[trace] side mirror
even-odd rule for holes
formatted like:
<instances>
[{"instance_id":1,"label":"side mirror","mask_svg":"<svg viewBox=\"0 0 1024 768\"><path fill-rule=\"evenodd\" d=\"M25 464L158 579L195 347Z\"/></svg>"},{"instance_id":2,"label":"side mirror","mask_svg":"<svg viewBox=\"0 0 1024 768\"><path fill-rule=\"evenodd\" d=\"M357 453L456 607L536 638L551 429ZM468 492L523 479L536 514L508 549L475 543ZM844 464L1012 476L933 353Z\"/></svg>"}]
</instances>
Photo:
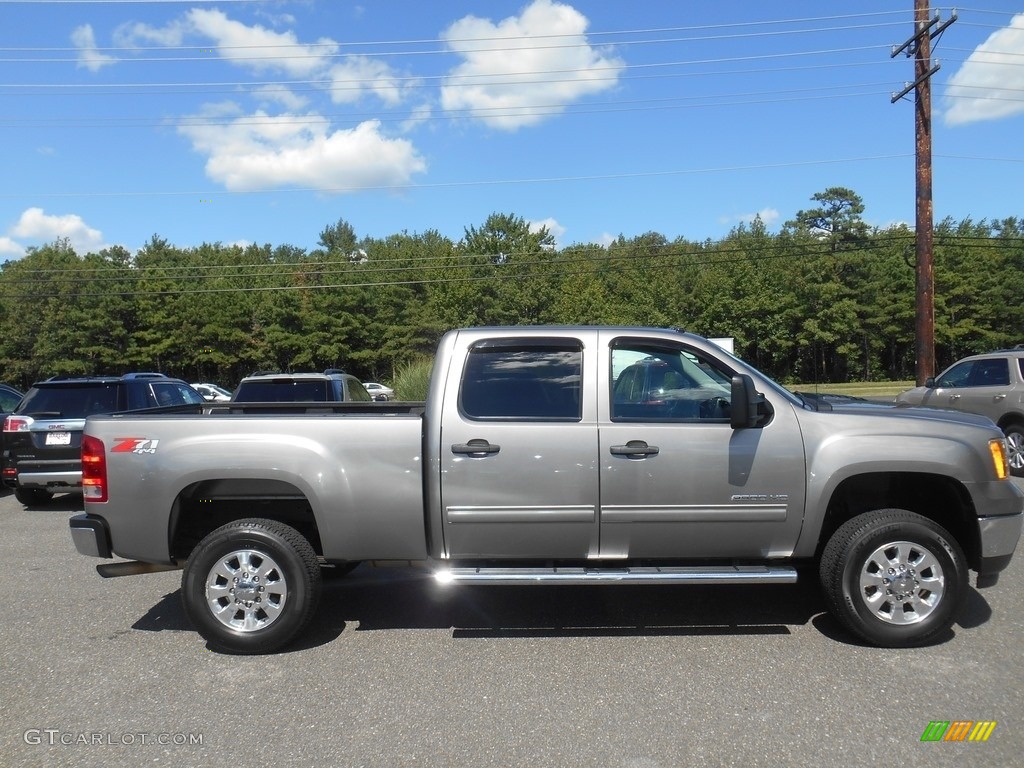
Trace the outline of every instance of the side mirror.
<instances>
[{"instance_id":1,"label":"side mirror","mask_svg":"<svg viewBox=\"0 0 1024 768\"><path fill-rule=\"evenodd\" d=\"M936 381L935 377L931 376L926 378L924 385L925 387L930 389L936 387Z\"/></svg>"},{"instance_id":2,"label":"side mirror","mask_svg":"<svg viewBox=\"0 0 1024 768\"><path fill-rule=\"evenodd\" d=\"M746 374L740 374L732 377L731 384L731 396L730 425L734 429L752 428L758 426L761 408L765 402L763 395L757 392L752 378Z\"/></svg>"}]
</instances>

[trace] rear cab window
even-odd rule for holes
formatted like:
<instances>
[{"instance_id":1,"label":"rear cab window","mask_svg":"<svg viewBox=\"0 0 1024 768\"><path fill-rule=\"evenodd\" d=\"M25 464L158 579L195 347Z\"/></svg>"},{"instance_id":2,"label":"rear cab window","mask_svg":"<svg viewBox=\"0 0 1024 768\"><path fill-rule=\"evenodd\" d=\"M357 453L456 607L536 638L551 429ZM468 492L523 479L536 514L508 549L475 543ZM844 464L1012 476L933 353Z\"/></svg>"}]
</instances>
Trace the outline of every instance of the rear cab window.
<instances>
[{"instance_id":1,"label":"rear cab window","mask_svg":"<svg viewBox=\"0 0 1024 768\"><path fill-rule=\"evenodd\" d=\"M582 417L581 387L583 364L583 351L581 341L570 338L540 338L520 339L510 338L480 341L470 348L460 388L459 409L467 419L482 420L580 421Z\"/></svg>"}]
</instances>

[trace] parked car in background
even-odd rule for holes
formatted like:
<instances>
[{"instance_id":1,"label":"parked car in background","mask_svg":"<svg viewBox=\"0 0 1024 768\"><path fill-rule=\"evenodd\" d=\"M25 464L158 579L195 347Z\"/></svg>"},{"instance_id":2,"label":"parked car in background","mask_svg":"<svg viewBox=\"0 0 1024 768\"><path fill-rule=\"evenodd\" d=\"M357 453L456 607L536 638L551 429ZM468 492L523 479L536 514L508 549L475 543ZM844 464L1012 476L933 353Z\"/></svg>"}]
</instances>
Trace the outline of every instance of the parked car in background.
<instances>
[{"instance_id":1,"label":"parked car in background","mask_svg":"<svg viewBox=\"0 0 1024 768\"><path fill-rule=\"evenodd\" d=\"M9 385L0 383L0 426L6 417L17 405L23 396L22 392ZM4 439L3 432L0 430L0 469L1 471L4 463Z\"/></svg>"},{"instance_id":2,"label":"parked car in background","mask_svg":"<svg viewBox=\"0 0 1024 768\"><path fill-rule=\"evenodd\" d=\"M203 396L185 382L159 373L135 373L121 376L77 377L56 377L35 383L13 411L3 422L4 446L3 483L13 489L17 499L26 506L44 503L56 492L75 492L81 489L81 436L87 416L164 406L205 403Z\"/></svg>"},{"instance_id":3,"label":"parked car in background","mask_svg":"<svg viewBox=\"0 0 1024 768\"><path fill-rule=\"evenodd\" d=\"M280 402L327 402L372 401L371 396L356 377L336 369L329 369L321 373L288 373L258 372L242 379L231 398L232 402L247 403Z\"/></svg>"},{"instance_id":4,"label":"parked car in background","mask_svg":"<svg viewBox=\"0 0 1024 768\"><path fill-rule=\"evenodd\" d=\"M385 401L394 399L395 393L393 389L377 382L362 382L363 386L369 393L374 400L380 400Z\"/></svg>"},{"instance_id":5,"label":"parked car in background","mask_svg":"<svg viewBox=\"0 0 1024 768\"><path fill-rule=\"evenodd\" d=\"M12 411L21 399L24 393L6 384L0 384L0 413L4 416Z\"/></svg>"},{"instance_id":6,"label":"parked car in background","mask_svg":"<svg viewBox=\"0 0 1024 768\"><path fill-rule=\"evenodd\" d=\"M232 393L228 390L215 384L209 383L192 383L191 386L203 396L205 400L212 402L225 402L230 400Z\"/></svg>"},{"instance_id":7,"label":"parked car in background","mask_svg":"<svg viewBox=\"0 0 1024 768\"><path fill-rule=\"evenodd\" d=\"M1013 348L967 357L955 363L936 377L928 378L924 386L904 391L896 397L896 404L947 408L987 416L1002 429L1007 438L1011 472L1018 477L1024 476L1024 345Z\"/></svg>"}]
</instances>

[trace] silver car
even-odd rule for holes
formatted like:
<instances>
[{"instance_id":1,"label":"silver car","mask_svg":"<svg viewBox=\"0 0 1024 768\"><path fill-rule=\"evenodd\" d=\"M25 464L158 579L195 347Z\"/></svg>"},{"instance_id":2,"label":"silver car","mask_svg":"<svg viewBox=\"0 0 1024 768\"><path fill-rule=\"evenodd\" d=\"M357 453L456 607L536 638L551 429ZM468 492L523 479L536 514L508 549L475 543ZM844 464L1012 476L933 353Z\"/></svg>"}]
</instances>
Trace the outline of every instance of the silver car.
<instances>
[{"instance_id":1,"label":"silver car","mask_svg":"<svg viewBox=\"0 0 1024 768\"><path fill-rule=\"evenodd\" d=\"M895 398L898 404L938 407L979 414L989 417L1003 430L1009 445L1009 461L1012 473L1016 476L1024 476L1024 345L1015 348L967 357L957 362L936 377L927 379L925 386L904 391Z\"/></svg>"}]
</instances>

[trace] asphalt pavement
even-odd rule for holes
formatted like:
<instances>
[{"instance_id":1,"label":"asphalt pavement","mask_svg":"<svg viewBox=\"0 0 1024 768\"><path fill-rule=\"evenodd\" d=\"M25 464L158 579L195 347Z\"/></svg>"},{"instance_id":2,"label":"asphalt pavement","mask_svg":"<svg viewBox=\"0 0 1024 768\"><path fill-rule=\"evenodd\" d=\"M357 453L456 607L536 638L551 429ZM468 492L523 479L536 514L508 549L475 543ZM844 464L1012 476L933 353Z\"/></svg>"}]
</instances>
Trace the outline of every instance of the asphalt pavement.
<instances>
[{"instance_id":1,"label":"asphalt pavement","mask_svg":"<svg viewBox=\"0 0 1024 768\"><path fill-rule=\"evenodd\" d=\"M1018 764L1024 749L1024 560L1020 553L995 587L971 592L962 622L936 646L890 651L863 646L828 617L813 578L793 586L461 587L445 592L418 570L359 568L346 578L329 581L315 622L298 644L270 657L242 657L213 653L191 629L181 607L177 571L104 580L94 570L99 561L75 553L66 522L82 505L77 496L58 497L47 506L26 510L7 492L0 495L0 583L5 584L0 619L0 766L468 766L606 766L620 768L684 766L1003 766ZM986 741L926 741L947 723L993 723Z\"/></svg>"}]
</instances>

